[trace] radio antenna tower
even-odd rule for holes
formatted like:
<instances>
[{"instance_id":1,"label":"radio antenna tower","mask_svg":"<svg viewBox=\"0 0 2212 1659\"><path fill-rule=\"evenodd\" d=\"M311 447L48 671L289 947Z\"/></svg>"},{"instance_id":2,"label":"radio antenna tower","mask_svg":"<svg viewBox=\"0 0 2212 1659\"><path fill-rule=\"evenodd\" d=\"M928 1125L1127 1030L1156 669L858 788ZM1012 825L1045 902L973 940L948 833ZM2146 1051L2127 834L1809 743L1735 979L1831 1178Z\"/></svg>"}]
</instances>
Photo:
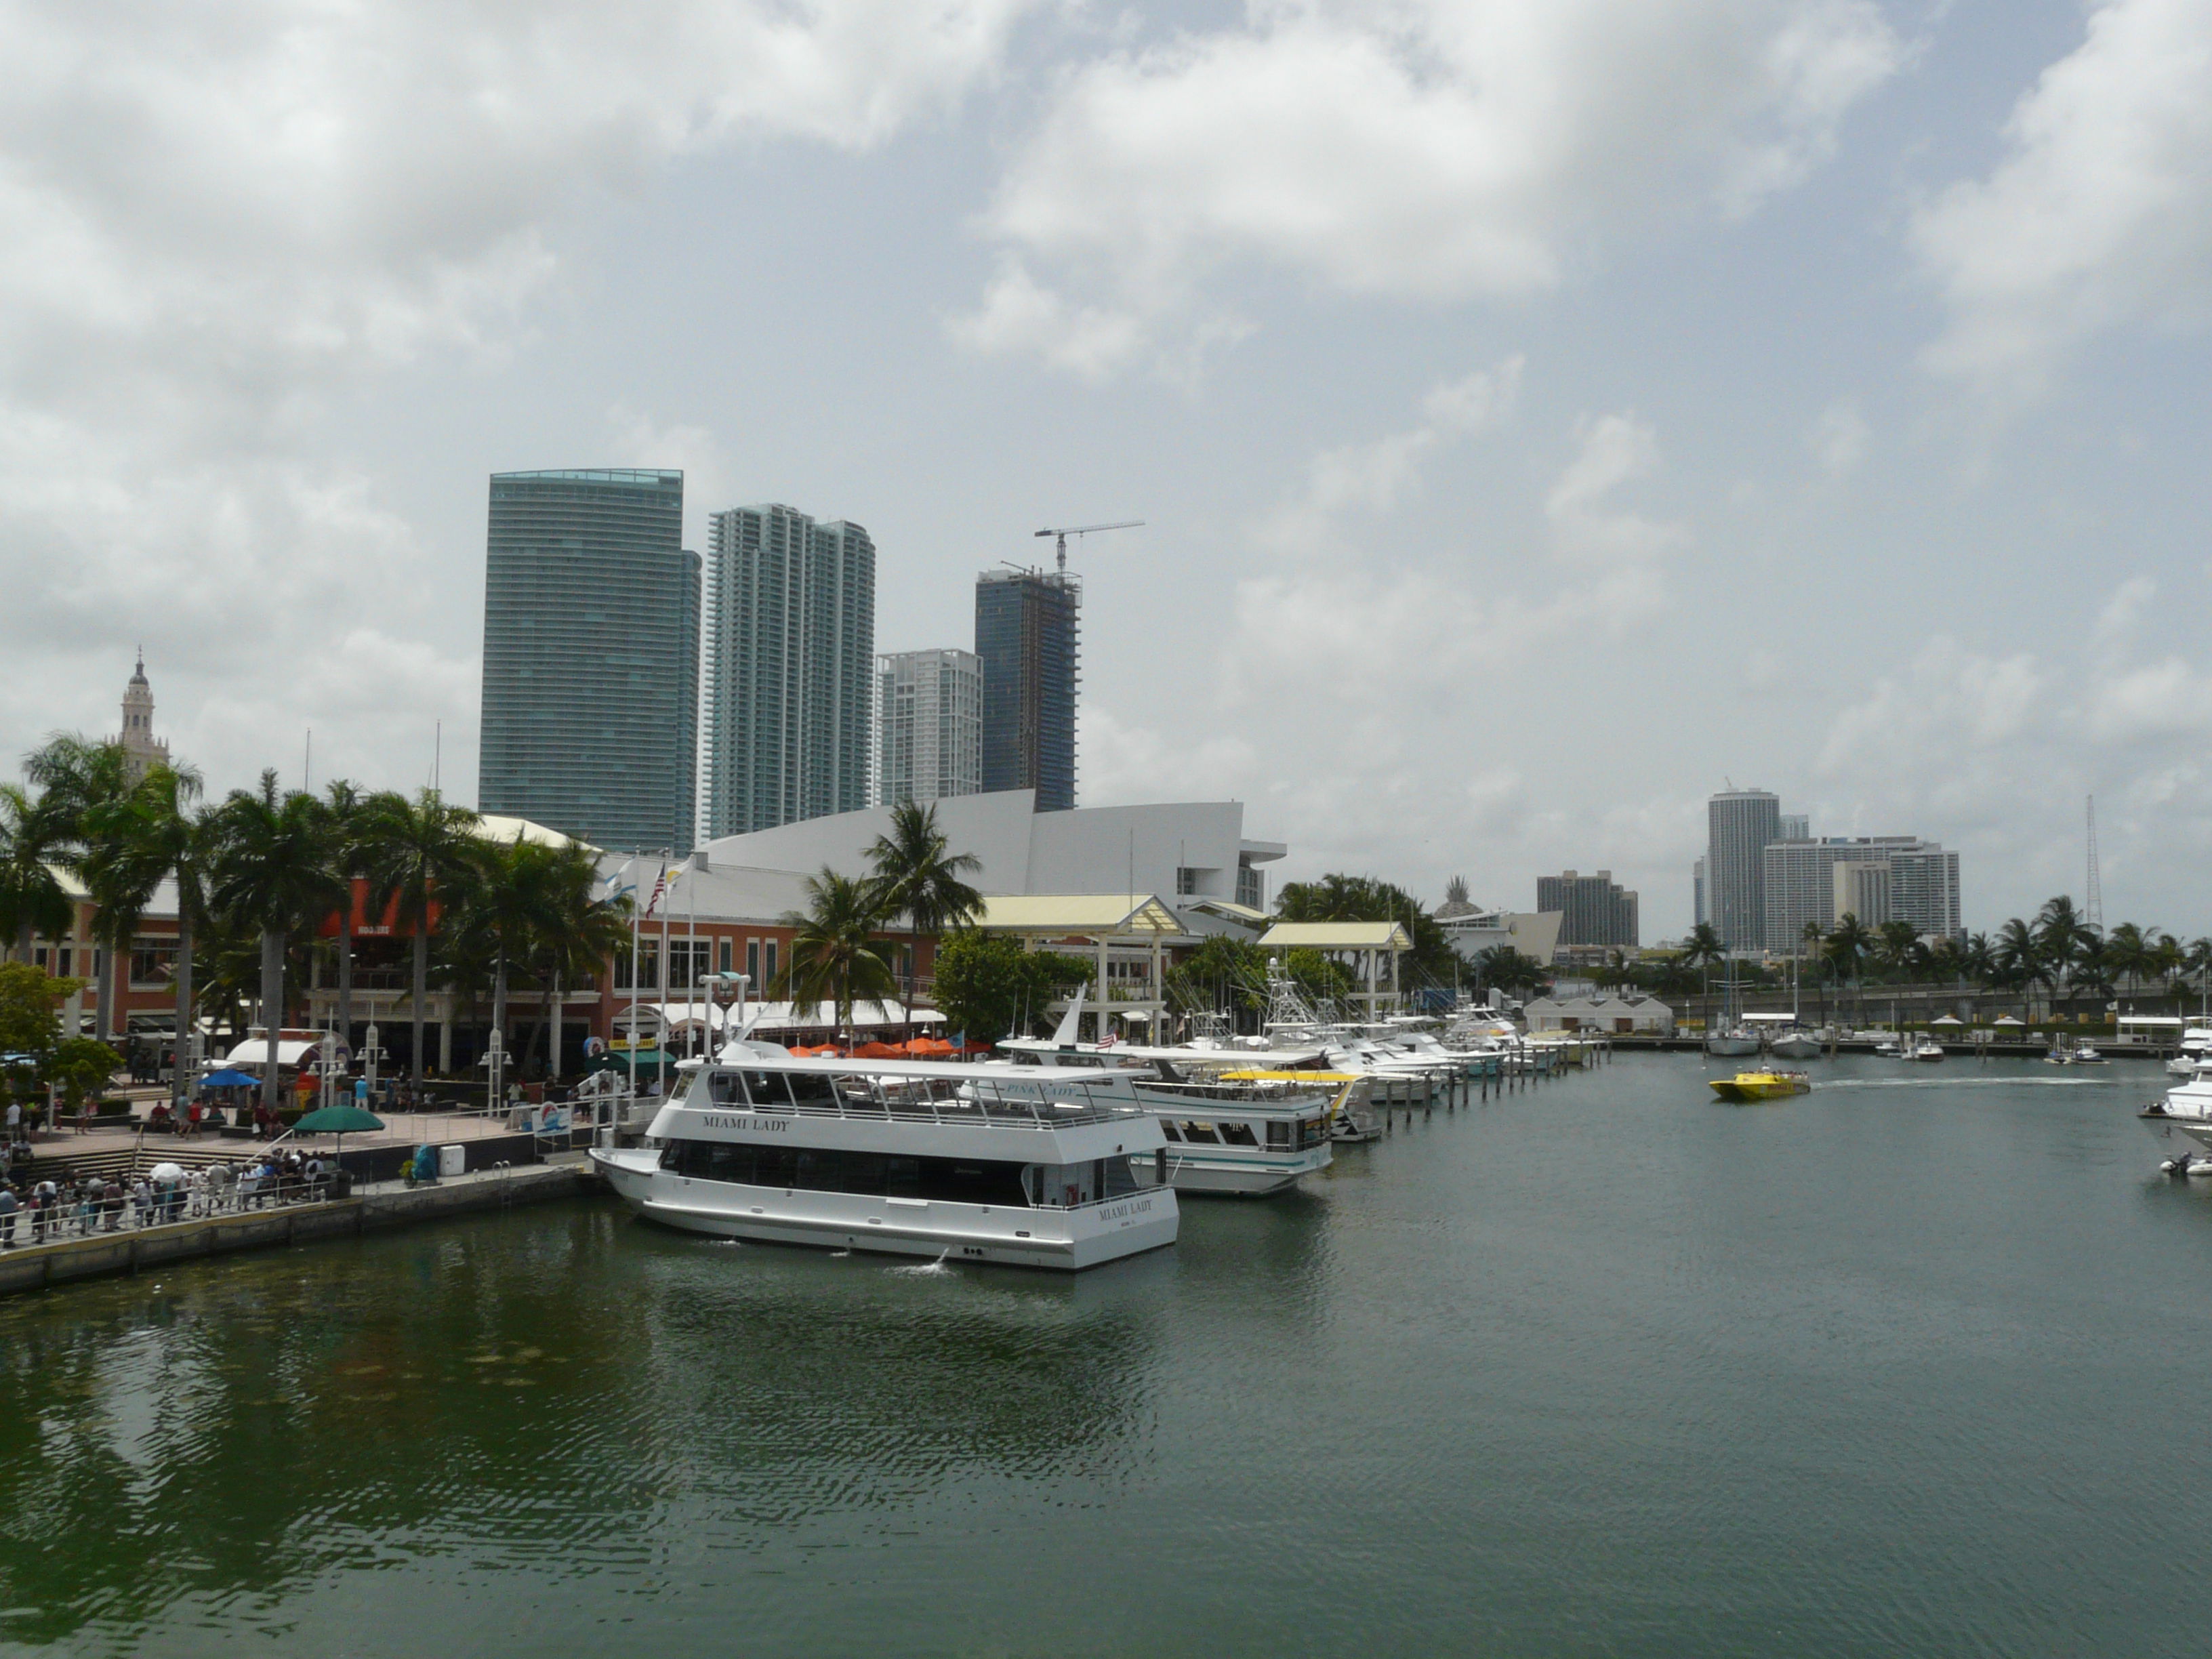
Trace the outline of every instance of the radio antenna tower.
<instances>
[{"instance_id":1,"label":"radio antenna tower","mask_svg":"<svg viewBox=\"0 0 2212 1659\"><path fill-rule=\"evenodd\" d=\"M2087 885L2085 900L2084 920L2089 927L2101 933L2104 927L2102 906L2100 860L2094 798L2093 793L2087 798Z\"/></svg>"}]
</instances>

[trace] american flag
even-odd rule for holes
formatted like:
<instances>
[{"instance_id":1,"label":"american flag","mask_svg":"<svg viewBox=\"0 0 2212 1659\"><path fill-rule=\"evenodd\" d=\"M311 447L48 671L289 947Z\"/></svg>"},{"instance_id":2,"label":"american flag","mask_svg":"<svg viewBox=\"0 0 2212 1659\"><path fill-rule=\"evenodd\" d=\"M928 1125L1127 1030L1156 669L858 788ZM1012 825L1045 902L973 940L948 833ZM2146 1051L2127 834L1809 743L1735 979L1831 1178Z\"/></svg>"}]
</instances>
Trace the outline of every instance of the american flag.
<instances>
[{"instance_id":1,"label":"american flag","mask_svg":"<svg viewBox=\"0 0 2212 1659\"><path fill-rule=\"evenodd\" d=\"M670 872L665 865L660 867L643 915L647 917L651 916L668 889Z\"/></svg>"}]
</instances>

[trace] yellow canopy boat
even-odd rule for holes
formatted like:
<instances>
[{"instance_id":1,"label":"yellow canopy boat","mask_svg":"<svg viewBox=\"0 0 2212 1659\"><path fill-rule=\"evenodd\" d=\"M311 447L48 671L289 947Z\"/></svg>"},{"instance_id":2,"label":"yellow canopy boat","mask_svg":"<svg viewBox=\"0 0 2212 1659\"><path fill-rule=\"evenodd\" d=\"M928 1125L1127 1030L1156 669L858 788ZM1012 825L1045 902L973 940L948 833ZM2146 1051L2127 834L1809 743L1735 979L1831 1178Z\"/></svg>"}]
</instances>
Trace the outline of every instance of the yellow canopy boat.
<instances>
[{"instance_id":1,"label":"yellow canopy boat","mask_svg":"<svg viewBox=\"0 0 2212 1659\"><path fill-rule=\"evenodd\" d=\"M1811 1079L1804 1073L1768 1069L1740 1073L1729 1079L1710 1080L1710 1085L1723 1100L1742 1103L1773 1100L1810 1091Z\"/></svg>"}]
</instances>

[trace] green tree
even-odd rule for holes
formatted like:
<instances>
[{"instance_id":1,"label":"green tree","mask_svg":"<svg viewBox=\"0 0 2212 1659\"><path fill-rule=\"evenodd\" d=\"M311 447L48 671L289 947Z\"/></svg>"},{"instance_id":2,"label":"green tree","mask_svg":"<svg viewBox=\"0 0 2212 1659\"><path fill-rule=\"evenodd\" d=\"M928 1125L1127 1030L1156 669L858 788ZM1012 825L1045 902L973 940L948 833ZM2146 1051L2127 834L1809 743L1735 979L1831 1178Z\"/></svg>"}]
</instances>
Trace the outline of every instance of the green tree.
<instances>
[{"instance_id":1,"label":"green tree","mask_svg":"<svg viewBox=\"0 0 2212 1659\"><path fill-rule=\"evenodd\" d=\"M0 937L12 948L19 963L29 963L33 938L58 939L68 933L73 917L71 901L55 868L66 856L66 823L42 799L16 784L0 785Z\"/></svg>"},{"instance_id":2,"label":"green tree","mask_svg":"<svg viewBox=\"0 0 2212 1659\"><path fill-rule=\"evenodd\" d=\"M2006 988L2027 993L2038 983L2048 983L2049 976L2039 939L2032 925L2015 916L2004 923L1992 945L1991 962L1996 975Z\"/></svg>"},{"instance_id":3,"label":"green tree","mask_svg":"<svg viewBox=\"0 0 2212 1659\"><path fill-rule=\"evenodd\" d=\"M1541 994L1551 984L1551 975L1544 965L1533 957L1521 952L1510 945L1501 944L1480 951L1474 963L1479 984L1525 998Z\"/></svg>"},{"instance_id":4,"label":"green tree","mask_svg":"<svg viewBox=\"0 0 2212 1659\"><path fill-rule=\"evenodd\" d=\"M88 879L87 862L94 860L101 840L100 820L131 792L130 762L119 741L89 739L76 734L56 734L24 760L25 776L41 789L40 808L57 832L54 849L64 866L82 881ZM96 903L90 916L93 938L106 952L107 981L98 986L98 1020L103 1033L118 1029L116 963L119 955L126 964L137 919Z\"/></svg>"},{"instance_id":5,"label":"green tree","mask_svg":"<svg viewBox=\"0 0 2212 1659\"><path fill-rule=\"evenodd\" d=\"M43 969L27 963L0 963L0 1054L7 1088L17 1098L29 1103L37 1101L39 1081L61 1039L59 1011L64 1001L82 986L82 981L51 976Z\"/></svg>"},{"instance_id":6,"label":"green tree","mask_svg":"<svg viewBox=\"0 0 2212 1659\"><path fill-rule=\"evenodd\" d=\"M215 874L209 897L235 927L258 932L261 950L260 1002L268 1048L262 1091L264 1105L273 1112L278 1105L278 1044L285 1009L285 959L289 940L316 925L349 895L331 858L325 815L318 799L303 793L281 791L275 770L267 769L257 791L234 790L216 812Z\"/></svg>"},{"instance_id":7,"label":"green tree","mask_svg":"<svg viewBox=\"0 0 2212 1659\"><path fill-rule=\"evenodd\" d=\"M1277 893L1276 909L1282 920L1298 922L1399 921L1413 944L1404 964L1409 983L1448 986L1456 982L1461 962L1441 927L1417 899L1400 887L1371 877L1331 873L1313 883L1285 883Z\"/></svg>"},{"instance_id":8,"label":"green tree","mask_svg":"<svg viewBox=\"0 0 2212 1659\"><path fill-rule=\"evenodd\" d=\"M112 919L118 951L129 951L141 919L161 881L173 881L179 902L176 969L174 978L177 1061L173 1075L172 1098L180 1108L192 1085L188 1062L196 1011L194 942L207 917L207 884L215 839L210 819L196 805L203 787L199 773L187 766L156 765L123 797L100 808L93 817L94 841L82 867L86 884L103 913Z\"/></svg>"},{"instance_id":9,"label":"green tree","mask_svg":"<svg viewBox=\"0 0 2212 1659\"><path fill-rule=\"evenodd\" d=\"M369 799L350 780L335 779L325 787L323 806L330 863L343 885L344 894L337 909L337 973L335 1026L342 1042L351 1046L353 1018L354 921L353 883L367 876L373 847Z\"/></svg>"},{"instance_id":10,"label":"green tree","mask_svg":"<svg viewBox=\"0 0 2212 1659\"><path fill-rule=\"evenodd\" d=\"M962 878L981 869L981 861L969 853L952 854L947 836L939 826L935 806L908 800L893 805L889 830L866 849L871 866L866 892L881 923L902 917L908 929L919 937L937 940L946 928L969 925L981 916L984 896ZM910 954L905 1000L910 1010L915 997Z\"/></svg>"},{"instance_id":11,"label":"green tree","mask_svg":"<svg viewBox=\"0 0 2212 1659\"><path fill-rule=\"evenodd\" d=\"M362 865L368 872L370 910L379 915L392 908L398 923L411 938L411 1004L410 1080L419 1092L423 1077L424 1021L431 933L442 902L467 880L477 844L476 813L445 803L438 791L425 788L412 799L393 792L380 792L364 804Z\"/></svg>"},{"instance_id":12,"label":"green tree","mask_svg":"<svg viewBox=\"0 0 2212 1659\"><path fill-rule=\"evenodd\" d=\"M1876 937L1852 912L1845 912L1823 942L1823 956L1840 984L1856 987L1861 983L1864 970L1877 947Z\"/></svg>"},{"instance_id":13,"label":"green tree","mask_svg":"<svg viewBox=\"0 0 2212 1659\"><path fill-rule=\"evenodd\" d=\"M565 986L580 986L595 979L605 963L628 942L628 899L614 904L603 898L594 851L580 842L571 842L552 849L539 876L543 894L532 964L544 988L544 1074L557 1077L561 1062L559 1001Z\"/></svg>"},{"instance_id":14,"label":"green tree","mask_svg":"<svg viewBox=\"0 0 2212 1659\"><path fill-rule=\"evenodd\" d=\"M826 865L818 875L805 878L807 909L786 913L780 922L793 931L780 990L793 1001L794 1012L802 1007L812 1010L830 1002L841 1032L849 1037L854 1003L861 998L881 999L896 992L896 978L877 946L874 937L879 913L866 881L842 876Z\"/></svg>"},{"instance_id":15,"label":"green tree","mask_svg":"<svg viewBox=\"0 0 2212 1659\"><path fill-rule=\"evenodd\" d=\"M1347 964L1314 949L1301 947L1287 951L1283 961L1284 970L1309 1000L1322 1003L1347 1003L1358 988L1358 980Z\"/></svg>"},{"instance_id":16,"label":"green tree","mask_svg":"<svg viewBox=\"0 0 2212 1659\"><path fill-rule=\"evenodd\" d=\"M965 927L945 934L937 955L933 995L953 1031L972 1041L991 1041L1034 1031L1042 1024L1051 1003L1090 984L1093 965L1081 958L1054 952L1025 951L1018 940Z\"/></svg>"},{"instance_id":17,"label":"green tree","mask_svg":"<svg viewBox=\"0 0 2212 1659\"><path fill-rule=\"evenodd\" d=\"M1231 1015L1261 1012L1267 1006L1267 955L1255 941L1223 935L1210 936L1186 957L1169 969L1165 975L1167 1000L1171 1011L1180 1013L1219 1012Z\"/></svg>"},{"instance_id":18,"label":"green tree","mask_svg":"<svg viewBox=\"0 0 2212 1659\"><path fill-rule=\"evenodd\" d=\"M64 1108L73 1113L81 1111L88 1097L104 1093L123 1060L110 1045L92 1037L65 1038L56 1045L44 1068L47 1078L60 1087Z\"/></svg>"}]
</instances>

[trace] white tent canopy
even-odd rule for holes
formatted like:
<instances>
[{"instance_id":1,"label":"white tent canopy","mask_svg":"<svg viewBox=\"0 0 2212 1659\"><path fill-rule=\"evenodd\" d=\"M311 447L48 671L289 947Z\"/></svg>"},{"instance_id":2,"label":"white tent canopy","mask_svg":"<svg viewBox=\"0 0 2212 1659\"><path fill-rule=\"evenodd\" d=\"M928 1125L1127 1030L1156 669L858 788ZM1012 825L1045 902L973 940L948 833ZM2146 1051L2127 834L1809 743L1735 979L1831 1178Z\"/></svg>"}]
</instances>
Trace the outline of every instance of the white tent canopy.
<instances>
[{"instance_id":1,"label":"white tent canopy","mask_svg":"<svg viewBox=\"0 0 2212 1659\"><path fill-rule=\"evenodd\" d=\"M264 1066L267 1061L266 1039L254 1038L240 1042L220 1062L222 1066L252 1067ZM277 1063L280 1067L297 1067L317 1050L318 1042L280 1038L277 1044Z\"/></svg>"}]
</instances>

